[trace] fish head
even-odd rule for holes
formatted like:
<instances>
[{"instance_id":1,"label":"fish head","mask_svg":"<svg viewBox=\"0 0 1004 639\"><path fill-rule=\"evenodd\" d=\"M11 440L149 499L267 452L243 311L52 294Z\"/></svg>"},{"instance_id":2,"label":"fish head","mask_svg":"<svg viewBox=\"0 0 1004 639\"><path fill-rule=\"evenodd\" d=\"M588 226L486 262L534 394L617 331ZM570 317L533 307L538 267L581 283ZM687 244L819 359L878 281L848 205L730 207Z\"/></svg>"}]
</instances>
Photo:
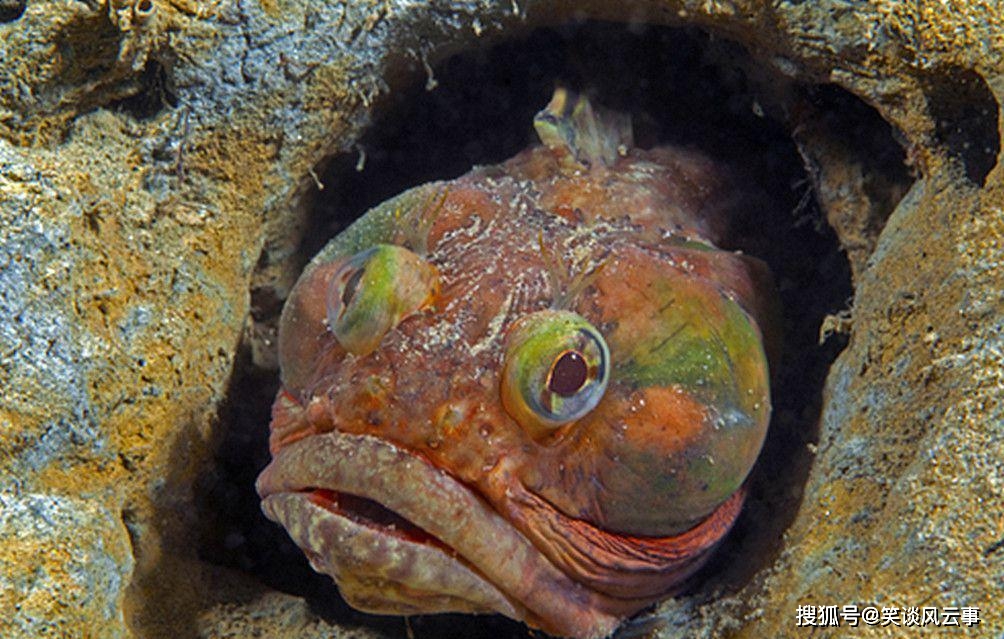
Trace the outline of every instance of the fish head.
<instances>
[{"instance_id":1,"label":"fish head","mask_svg":"<svg viewBox=\"0 0 1004 639\"><path fill-rule=\"evenodd\" d=\"M555 634L579 637L604 637L626 616L675 590L704 562L735 520L742 503L744 481L759 453L770 417L770 392L763 330L772 289L760 261L714 247L705 237L708 229L684 215L713 183L706 161L688 152L633 153L570 175L567 159L538 146L499 166L479 168L458 179L416 187L370 211L328 245L308 266L286 302L280 326L279 345L283 387L273 408L270 443L273 459L257 481L265 513L284 526L318 570L334 577L349 604L380 613L499 612Z\"/></svg>"}]
</instances>

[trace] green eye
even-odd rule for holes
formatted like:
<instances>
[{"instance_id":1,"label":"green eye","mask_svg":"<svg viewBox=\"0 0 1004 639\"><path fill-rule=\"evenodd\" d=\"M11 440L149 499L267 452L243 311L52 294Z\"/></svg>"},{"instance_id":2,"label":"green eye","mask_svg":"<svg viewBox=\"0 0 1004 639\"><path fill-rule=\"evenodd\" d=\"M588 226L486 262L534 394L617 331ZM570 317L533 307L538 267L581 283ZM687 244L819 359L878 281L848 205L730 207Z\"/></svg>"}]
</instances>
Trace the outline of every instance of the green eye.
<instances>
[{"instance_id":1,"label":"green eye","mask_svg":"<svg viewBox=\"0 0 1004 639\"><path fill-rule=\"evenodd\" d=\"M531 314L519 320L509 333L501 386L502 401L507 412L535 437L542 437L561 426L576 421L594 409L604 394L609 376L609 350L601 334L584 318L572 312L547 310Z\"/></svg>"},{"instance_id":2,"label":"green eye","mask_svg":"<svg viewBox=\"0 0 1004 639\"><path fill-rule=\"evenodd\" d=\"M365 355L376 349L385 334L396 326L404 318L430 305L438 292L438 272L436 268L411 251L399 246L382 244L356 254L347 260L333 277L329 286L326 303L328 326L340 344L348 351L357 355Z\"/></svg>"}]
</instances>

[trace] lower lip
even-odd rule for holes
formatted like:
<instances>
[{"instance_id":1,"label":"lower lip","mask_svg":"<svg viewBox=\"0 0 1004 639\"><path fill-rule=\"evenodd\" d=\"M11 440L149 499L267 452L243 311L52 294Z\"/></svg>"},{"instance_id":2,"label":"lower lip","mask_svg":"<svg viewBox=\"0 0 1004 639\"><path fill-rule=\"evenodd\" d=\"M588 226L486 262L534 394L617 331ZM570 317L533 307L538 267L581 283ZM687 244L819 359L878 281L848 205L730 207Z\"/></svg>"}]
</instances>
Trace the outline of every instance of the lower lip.
<instances>
[{"instance_id":1,"label":"lower lip","mask_svg":"<svg viewBox=\"0 0 1004 639\"><path fill-rule=\"evenodd\" d=\"M283 524L309 556L320 551L312 547L326 542L317 530L324 528L344 536L350 517L363 518L364 525L355 524L354 532L363 527L374 542L382 543L393 537L396 550L411 553L435 551L438 571L448 563L475 574L506 600L509 610L494 609L554 633L573 636L594 636L608 634L622 617L644 604L613 600L589 590L567 576L538 551L532 543L474 492L441 470L389 442L374 437L333 431L306 438L281 448L256 482L267 515ZM344 493L379 504L379 511L358 500L353 505L365 505L366 509L345 508ZM388 513L408 524L389 536L384 525ZM401 538L417 534L418 543ZM346 556L345 572L353 570ZM338 503L334 511L326 510L331 503ZM432 547L424 543L431 538L436 541ZM524 610L525 614L513 610L514 605ZM366 513L378 514L376 520Z\"/></svg>"}]
</instances>

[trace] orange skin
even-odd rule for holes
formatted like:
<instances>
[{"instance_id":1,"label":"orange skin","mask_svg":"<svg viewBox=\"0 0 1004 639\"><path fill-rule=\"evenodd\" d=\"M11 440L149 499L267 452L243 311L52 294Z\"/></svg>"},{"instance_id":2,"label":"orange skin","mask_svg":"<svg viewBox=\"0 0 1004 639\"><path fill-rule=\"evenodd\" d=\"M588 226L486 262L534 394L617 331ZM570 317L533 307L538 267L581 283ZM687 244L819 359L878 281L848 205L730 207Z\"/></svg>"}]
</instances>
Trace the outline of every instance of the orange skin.
<instances>
[{"instance_id":1,"label":"orange skin","mask_svg":"<svg viewBox=\"0 0 1004 639\"><path fill-rule=\"evenodd\" d=\"M376 350L361 356L347 354L326 326L326 293L334 274L361 245L326 251L303 274L285 308L279 342L284 385L273 410L270 445L274 460L258 481L267 514L283 523L319 569L333 575L350 603L377 612L498 611L560 636L597 637L610 633L622 618L675 591L702 564L733 523L743 501L742 483L762 444L770 409L767 366L759 338L773 305L768 274L759 261L712 248L727 226L733 192L727 176L703 156L681 149L632 150L614 164L569 172L552 149L532 148L500 166L477 169L449 183L423 186L406 202L431 222L422 243L440 278L436 299L385 334ZM554 306L557 300L592 323L609 344L612 372L604 397L590 413L543 436L509 416L500 398L500 378L508 330L519 317ZM728 378L711 378L696 389L685 383L644 383L630 376L651 351L652 338L682 314L707 328L731 355ZM406 519L392 526L366 519L343 495L360 495ZM323 534L387 545L386 554L364 561L325 539ZM467 583L436 588L436 579L414 577L419 568L435 564L428 571ZM548 260L548 248L571 272L563 279ZM741 426L719 426L741 413ZM426 487L442 480L441 493ZM497 549L513 548L503 559Z\"/></svg>"}]
</instances>

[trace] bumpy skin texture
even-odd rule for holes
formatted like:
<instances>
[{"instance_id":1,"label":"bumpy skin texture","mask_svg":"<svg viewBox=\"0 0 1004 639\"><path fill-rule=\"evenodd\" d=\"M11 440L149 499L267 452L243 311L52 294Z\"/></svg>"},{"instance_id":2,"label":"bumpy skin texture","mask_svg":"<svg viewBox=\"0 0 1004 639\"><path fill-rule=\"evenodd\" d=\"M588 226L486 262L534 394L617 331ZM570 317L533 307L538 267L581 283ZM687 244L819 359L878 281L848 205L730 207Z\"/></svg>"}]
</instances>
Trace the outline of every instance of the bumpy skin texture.
<instances>
[{"instance_id":1,"label":"bumpy skin texture","mask_svg":"<svg viewBox=\"0 0 1004 639\"><path fill-rule=\"evenodd\" d=\"M762 262L715 248L740 197L724 171L697 153L679 148L633 149L623 123L559 95L536 123L546 146L533 147L501 165L476 169L452 182L422 185L378 206L337 237L311 262L286 303L279 336L283 387L273 409L270 464L257 482L266 514L286 527L317 569L334 577L349 602L365 610L406 614L449 611L499 612L556 634L580 637L607 636L621 619L677 589L704 561L735 520L743 501L742 484L761 447L770 413L767 357L773 290ZM595 338L610 349L583 349L585 365L565 360L566 380L517 387L523 367L554 371L569 349L538 344L519 350L529 322L583 343ZM351 305L398 309L408 296L410 312L391 323L373 320L373 348L345 348L336 337ZM407 245L431 270L406 255L379 275L354 275L364 251L386 244ZM526 394L548 406L575 401L578 388L602 396L569 422L536 418ZM422 295L395 289L395 282L421 280ZM602 383L584 383L603 370ZM572 320L555 329L556 316Z\"/></svg>"}]
</instances>

